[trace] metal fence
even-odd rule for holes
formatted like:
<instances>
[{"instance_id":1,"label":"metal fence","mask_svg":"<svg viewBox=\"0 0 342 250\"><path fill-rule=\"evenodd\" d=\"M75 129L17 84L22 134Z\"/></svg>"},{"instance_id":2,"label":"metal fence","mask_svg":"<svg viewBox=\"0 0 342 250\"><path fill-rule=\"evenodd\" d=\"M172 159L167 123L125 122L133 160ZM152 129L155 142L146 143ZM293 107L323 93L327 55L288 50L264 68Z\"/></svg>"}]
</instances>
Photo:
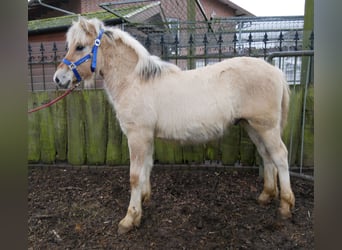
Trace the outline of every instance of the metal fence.
<instances>
[{"instance_id":1,"label":"metal fence","mask_svg":"<svg viewBox=\"0 0 342 250\"><path fill-rule=\"evenodd\" d=\"M312 31L307 32L303 31L303 17L290 17L248 18L241 18L219 19L208 22L182 22L174 21L166 23L142 24L124 24L120 27L130 33L140 41L151 53L176 64L183 69L192 69L218 62L224 59L239 56L249 56L262 58L282 69L286 76L288 83L292 85L293 96L297 96L302 100L296 102L300 111L300 121L294 121L290 113L289 152L289 161L294 158L292 154L299 154L299 161L291 164L291 171L312 180L313 168L313 163L308 167L303 168L303 158L307 157L311 159L313 155L306 156L305 149L309 148L313 153L313 143L304 135L308 130L311 137L313 133L313 104L308 110L306 103L308 92L313 85L313 73L312 69L313 59L314 35ZM67 50L65 42L58 42L42 43L29 43L28 48L28 78L27 85L29 92L56 90L57 88L52 79L57 66L65 55ZM103 88L102 80L97 76L94 88ZM300 143L292 144L293 139L300 139ZM300 126L299 130L295 131L294 128Z\"/></svg>"},{"instance_id":2,"label":"metal fence","mask_svg":"<svg viewBox=\"0 0 342 250\"><path fill-rule=\"evenodd\" d=\"M222 19L215 19L208 22L181 22L176 20L166 23L140 24L125 24L120 27L127 31L137 38L151 53L176 64L183 69L191 69L200 67L220 61L224 59L239 56L249 56L266 58L272 52L283 51L312 50L314 41L313 32L306 34L303 30L303 16L296 17L273 17L263 18L249 17ZM65 55L67 50L65 42L43 42L39 43L29 43L28 48L28 77L27 86L29 91L56 90L56 86L53 82L52 77L57 66ZM275 64L284 71L290 84L300 84L301 58L287 57L278 60ZM103 84L101 78L96 78L95 88L101 88ZM309 37L307 45L303 43L304 37Z\"/></svg>"},{"instance_id":3,"label":"metal fence","mask_svg":"<svg viewBox=\"0 0 342 250\"><path fill-rule=\"evenodd\" d=\"M313 146L314 116L313 112L314 108L313 99L313 94L314 76L313 72L314 56L314 50L304 50L302 51L290 51L272 52L267 58L267 62L275 64L280 63L285 58L293 58L295 65L300 58L302 63L301 75L298 79L302 83L299 86L295 85L292 86L291 91L292 96L300 96L300 100L297 104L301 104L299 108L300 119L296 121L293 104L290 111L288 124L289 130L288 134L289 139L288 144L288 158L290 163L295 152L294 148L296 147L294 144L295 136L299 136L300 140L297 152L299 160L295 166L290 164L290 168L291 174L297 176L314 181L313 172ZM304 168L304 161L305 155L310 157L311 167L305 166ZM311 152L309 153L304 151L306 150ZM296 130L296 123L298 127ZM292 100L292 104L295 100Z\"/></svg>"}]
</instances>

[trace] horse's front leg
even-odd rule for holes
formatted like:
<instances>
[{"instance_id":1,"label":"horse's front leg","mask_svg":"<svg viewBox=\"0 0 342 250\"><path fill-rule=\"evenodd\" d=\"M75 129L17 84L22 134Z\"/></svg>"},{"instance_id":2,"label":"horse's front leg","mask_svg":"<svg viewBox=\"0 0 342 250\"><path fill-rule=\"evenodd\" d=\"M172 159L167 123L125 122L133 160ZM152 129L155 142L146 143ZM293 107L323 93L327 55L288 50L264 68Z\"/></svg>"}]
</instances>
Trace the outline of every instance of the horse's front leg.
<instances>
[{"instance_id":1,"label":"horse's front leg","mask_svg":"<svg viewBox=\"0 0 342 250\"><path fill-rule=\"evenodd\" d=\"M134 227L136 227L140 225L142 214L142 201L149 200L151 191L150 184L150 173L152 166L153 162L152 158L153 152L153 137L147 137L143 135L139 134L131 134L127 136L130 154L130 178L131 194L130 201L126 216L120 221L118 228L118 233L120 234L125 233L129 231Z\"/></svg>"}]
</instances>

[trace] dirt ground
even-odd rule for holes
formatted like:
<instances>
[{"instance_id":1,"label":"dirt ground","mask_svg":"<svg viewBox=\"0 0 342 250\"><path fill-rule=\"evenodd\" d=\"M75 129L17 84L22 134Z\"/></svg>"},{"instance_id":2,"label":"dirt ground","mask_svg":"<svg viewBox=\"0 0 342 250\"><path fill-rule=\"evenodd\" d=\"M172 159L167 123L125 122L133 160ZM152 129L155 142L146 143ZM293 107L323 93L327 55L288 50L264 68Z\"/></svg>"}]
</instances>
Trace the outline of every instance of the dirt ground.
<instances>
[{"instance_id":1,"label":"dirt ground","mask_svg":"<svg viewBox=\"0 0 342 250\"><path fill-rule=\"evenodd\" d=\"M243 170L215 168L198 169L194 170L188 167L174 168L160 166L154 168L151 175L152 197L150 203L144 206L143 217L140 227L124 235L117 235L117 225L124 216L129 202L129 171L127 167L109 169L37 167L29 167L28 176L29 189L28 196L28 233L29 249L314 249L314 239L313 226L314 186L312 182L293 177L291 181L296 200L296 204L292 220L284 221L277 217L278 199L267 206L260 206L256 200L262 189L263 181L258 176L257 170Z\"/></svg>"}]
</instances>

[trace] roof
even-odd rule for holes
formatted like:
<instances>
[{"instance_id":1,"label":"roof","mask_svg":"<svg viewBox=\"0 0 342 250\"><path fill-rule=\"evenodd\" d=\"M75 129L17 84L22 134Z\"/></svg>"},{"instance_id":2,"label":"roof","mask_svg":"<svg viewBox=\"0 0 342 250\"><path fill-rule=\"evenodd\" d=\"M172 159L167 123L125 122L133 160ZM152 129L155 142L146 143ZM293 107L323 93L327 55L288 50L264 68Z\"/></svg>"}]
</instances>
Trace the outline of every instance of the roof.
<instances>
[{"instance_id":1,"label":"roof","mask_svg":"<svg viewBox=\"0 0 342 250\"><path fill-rule=\"evenodd\" d=\"M67 16L62 16L43 19L34 20L28 21L28 32L43 31L48 29L51 30L55 28L69 27L72 23L72 21L76 21L78 19L79 15L65 15ZM111 13L109 13L106 11L97 11L99 12L86 13L80 15L89 18L95 18L95 17L103 21L106 21L116 19L120 19Z\"/></svg>"},{"instance_id":2,"label":"roof","mask_svg":"<svg viewBox=\"0 0 342 250\"><path fill-rule=\"evenodd\" d=\"M54 31L54 32L67 30L71 26L72 22L78 19L79 15L75 14L76 15L67 15L49 18L28 21L28 35L45 33ZM80 15L87 18L98 18L106 24L119 24L123 22L128 20L127 18L132 19L133 16L139 18L144 18L145 17L140 17L141 13L146 11L148 9L152 9L156 5L152 5L144 6L141 5L137 6L133 6L129 7L121 8L119 13L117 16L115 13L101 10L101 11L86 13ZM156 14L155 10L152 14Z\"/></svg>"},{"instance_id":3,"label":"roof","mask_svg":"<svg viewBox=\"0 0 342 250\"><path fill-rule=\"evenodd\" d=\"M118 9L117 8L116 12L100 11L88 13L80 14L87 18L97 18L106 23L112 25L119 24L125 21L132 21L132 15L142 23L146 17L141 15L142 12L146 12L147 9L153 10L150 15L154 15L159 11L154 7L158 6L155 4L151 4L146 6L134 6ZM77 20L79 15L67 15L43 19L34 20L28 21L28 33L29 35L46 33L51 32L60 32L65 31L71 26L72 22ZM244 9L239 6L228 0L217 0L232 8L235 12L236 16L254 16L253 14ZM28 6L37 5L36 0L31 0ZM160 3L158 0L158 4ZM130 20L126 19L129 18Z\"/></svg>"},{"instance_id":4,"label":"roof","mask_svg":"<svg viewBox=\"0 0 342 250\"><path fill-rule=\"evenodd\" d=\"M235 10L235 15L238 16L255 16L255 15L241 7L237 5L231 1L227 0L219 0L220 2L225 4L229 6L230 7Z\"/></svg>"},{"instance_id":5,"label":"roof","mask_svg":"<svg viewBox=\"0 0 342 250\"><path fill-rule=\"evenodd\" d=\"M72 14L76 11L77 7L77 2L75 5L75 0L30 0L28 3L28 20L31 20L45 18L47 18L42 16L48 12L55 12L53 16L61 16L63 11L65 15L65 13ZM67 6L71 4L74 6Z\"/></svg>"}]
</instances>

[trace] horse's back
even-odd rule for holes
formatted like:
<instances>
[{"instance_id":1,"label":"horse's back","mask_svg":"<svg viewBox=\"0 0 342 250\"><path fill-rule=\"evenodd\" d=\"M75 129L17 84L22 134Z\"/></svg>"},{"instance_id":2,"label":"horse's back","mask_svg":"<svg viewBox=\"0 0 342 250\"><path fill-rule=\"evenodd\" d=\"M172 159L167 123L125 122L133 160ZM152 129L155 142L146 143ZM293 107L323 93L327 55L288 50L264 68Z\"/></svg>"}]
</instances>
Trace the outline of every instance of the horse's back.
<instances>
[{"instance_id":1,"label":"horse's back","mask_svg":"<svg viewBox=\"0 0 342 250\"><path fill-rule=\"evenodd\" d=\"M238 119L253 119L258 117L257 122L268 123L277 123L283 89L281 81L281 73L273 66L260 59L243 57L228 59L221 62L198 69L173 73L155 82L154 90L155 98L155 107L158 119L156 126L157 137L188 141L204 141L218 137L222 135L226 127Z\"/></svg>"}]
</instances>

